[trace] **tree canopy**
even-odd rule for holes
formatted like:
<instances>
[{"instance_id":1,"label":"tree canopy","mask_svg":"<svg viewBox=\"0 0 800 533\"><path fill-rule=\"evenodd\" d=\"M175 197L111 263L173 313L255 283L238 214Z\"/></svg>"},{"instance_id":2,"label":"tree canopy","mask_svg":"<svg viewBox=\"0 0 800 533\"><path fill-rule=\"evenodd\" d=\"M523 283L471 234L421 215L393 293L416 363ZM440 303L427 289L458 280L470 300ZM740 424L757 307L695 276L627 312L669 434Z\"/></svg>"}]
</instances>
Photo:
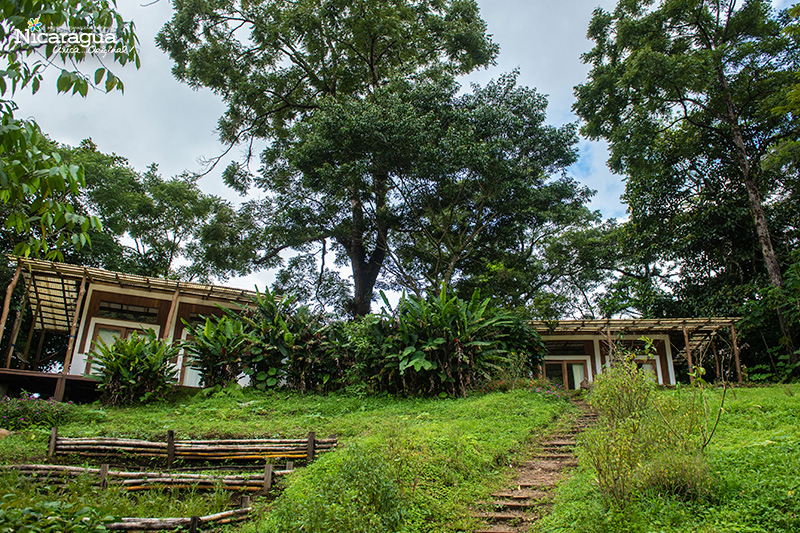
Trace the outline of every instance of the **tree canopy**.
<instances>
[{"instance_id":1,"label":"tree canopy","mask_svg":"<svg viewBox=\"0 0 800 533\"><path fill-rule=\"evenodd\" d=\"M650 0L624 0L612 12L596 9L587 34L596 44L582 59L592 66L588 81L577 87L575 110L584 121L583 133L592 139L608 139L611 153L610 168L626 176L626 197L630 214L629 249L637 255L638 274L644 276L651 295L669 285L685 308L736 313L745 299L755 296L759 287L782 288L790 250L797 245L786 236L793 231L786 218L786 200L797 175L765 170L762 164L777 142L798 137L797 125L787 116L772 111L784 100L797 75L800 57L797 39L783 31L787 23L786 14L773 11L768 1ZM784 340L790 347L793 329L785 311L779 311ZM732 286L751 288L732 294ZM645 313L664 313L651 306Z\"/></svg>"}]
</instances>

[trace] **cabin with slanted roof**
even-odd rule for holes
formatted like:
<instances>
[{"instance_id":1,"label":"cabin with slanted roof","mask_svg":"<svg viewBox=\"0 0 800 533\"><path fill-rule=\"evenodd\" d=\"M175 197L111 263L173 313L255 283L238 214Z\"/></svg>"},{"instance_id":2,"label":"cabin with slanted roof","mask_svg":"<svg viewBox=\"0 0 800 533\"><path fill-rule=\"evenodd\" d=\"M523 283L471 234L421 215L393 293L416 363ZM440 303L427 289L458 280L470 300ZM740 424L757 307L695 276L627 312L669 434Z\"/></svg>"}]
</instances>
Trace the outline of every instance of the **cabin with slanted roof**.
<instances>
[{"instance_id":1,"label":"cabin with slanted roof","mask_svg":"<svg viewBox=\"0 0 800 533\"><path fill-rule=\"evenodd\" d=\"M10 297L17 283L24 283L26 306L34 318L26 341L20 338L19 326L21 319L19 313L11 332L12 341L0 373L0 379L45 389L59 401L64 398L67 387L75 390L93 386L91 353L99 339L110 345L117 338L125 338L135 331L140 332L152 329L159 338L177 340L186 338L185 321L190 323L200 320L202 316L221 315L224 309L238 309L250 303L257 292L214 285L163 279L108 271L100 269L24 258L12 257L16 265L15 275L7 290L0 322L0 336L4 330L9 312ZM56 372L36 372L24 369L27 363L38 359L30 341L36 330L42 335L49 334L68 334L67 346ZM199 375L181 355L174 363L179 369L179 385L194 387L199 386Z\"/></svg>"},{"instance_id":2,"label":"cabin with slanted roof","mask_svg":"<svg viewBox=\"0 0 800 533\"><path fill-rule=\"evenodd\" d=\"M638 353L636 363L651 374L659 385L673 385L677 383L676 366L681 365L684 377L693 365L701 365L713 359L717 376L721 376L725 367L734 367L738 381L742 379L735 325L739 319L732 317L710 317L706 318L646 319L612 319L537 321L533 324L545 342L546 354L541 369L541 375L571 390L579 389L583 381L590 382L624 352ZM650 352L644 355L647 341L652 341Z\"/></svg>"}]
</instances>

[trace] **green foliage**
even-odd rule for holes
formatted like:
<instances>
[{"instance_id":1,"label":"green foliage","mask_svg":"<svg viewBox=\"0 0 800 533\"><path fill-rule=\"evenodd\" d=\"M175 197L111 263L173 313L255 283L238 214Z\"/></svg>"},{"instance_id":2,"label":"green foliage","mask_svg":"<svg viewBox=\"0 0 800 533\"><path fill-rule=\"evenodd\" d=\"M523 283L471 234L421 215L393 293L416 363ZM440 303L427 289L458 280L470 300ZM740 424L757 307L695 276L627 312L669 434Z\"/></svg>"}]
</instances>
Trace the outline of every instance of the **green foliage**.
<instances>
[{"instance_id":1,"label":"green foliage","mask_svg":"<svg viewBox=\"0 0 800 533\"><path fill-rule=\"evenodd\" d=\"M338 386L341 376L339 326L335 323L325 323L320 315L314 314L306 307L295 308L293 296L274 297L268 291L263 295L259 294L255 301L255 308L246 318L251 335L255 340L244 362L244 372L251 377L251 385L258 389L285 387L302 392L327 389Z\"/></svg>"},{"instance_id":2,"label":"green foliage","mask_svg":"<svg viewBox=\"0 0 800 533\"><path fill-rule=\"evenodd\" d=\"M713 436L720 412L710 413L702 379L697 379L689 391L678 390L670 397L660 396L655 400L655 385L651 375L638 367L635 353L622 353L595 380L588 403L600 414L599 423L585 432L581 440L580 456L585 458L597 476L598 487L606 503L622 510L641 493L653 493L690 501L708 498L713 494L710 471L703 452Z\"/></svg>"},{"instance_id":3,"label":"green foliage","mask_svg":"<svg viewBox=\"0 0 800 533\"><path fill-rule=\"evenodd\" d=\"M643 533L666 531L677 533L714 532L788 532L800 529L800 506L796 473L800 467L800 458L796 452L799 436L796 430L800 403L800 386L793 385L732 389L727 392L725 412L714 440L706 449L705 460L700 461L698 456L671 454L645 468L649 474L660 463L660 474L650 481L654 489L640 492L622 508L606 507L591 468L578 469L567 483L559 487L551 513L537 524L533 531L565 533L579 529L588 533L616 533L620 531ZM671 491L685 484L686 479L705 479L708 484L704 490L712 496L698 499L681 495L671 496ZM657 402L674 401L675 391L656 391L652 396ZM720 404L722 391L708 390L712 404ZM671 489L657 488L660 475L666 477ZM700 469L700 476L691 472Z\"/></svg>"},{"instance_id":4,"label":"green foliage","mask_svg":"<svg viewBox=\"0 0 800 533\"><path fill-rule=\"evenodd\" d=\"M576 87L575 111L585 122L581 132L591 138L609 141L611 169L625 176L629 220L616 235L619 253L616 269L621 275L612 285L604 310L608 315L634 309L646 317L683 316L737 316L755 310L748 301L776 301L767 294L784 286L783 274L792 263L791 255L797 247L797 165L763 165L776 144L798 140L796 116L772 111L786 100L800 73L800 38L784 31L790 19L766 0L712 2L692 0L621 0L613 10L596 9L587 31L595 46L582 59L592 68L587 81ZM790 308L779 305L757 311L762 326L749 331L741 343L753 351L744 353L745 363L770 364L768 349L780 345L793 364L798 360L790 341L797 334L798 322L789 317Z\"/></svg>"},{"instance_id":5,"label":"green foliage","mask_svg":"<svg viewBox=\"0 0 800 533\"><path fill-rule=\"evenodd\" d=\"M71 420L74 410L72 403L56 402L52 399L41 399L30 394L24 393L18 399L5 396L0 400L0 427L12 431L22 430L33 427L44 427L48 428L61 425Z\"/></svg>"},{"instance_id":6,"label":"green foliage","mask_svg":"<svg viewBox=\"0 0 800 533\"><path fill-rule=\"evenodd\" d=\"M162 399L176 381L177 369L173 362L179 356L180 346L157 338L153 330L141 335L136 331L126 339L119 339L111 346L106 345L101 338L100 345L91 355L97 364L100 383L98 387L102 392L102 402L108 405L130 405L136 403L146 403Z\"/></svg>"},{"instance_id":7,"label":"green foliage","mask_svg":"<svg viewBox=\"0 0 800 533\"><path fill-rule=\"evenodd\" d=\"M236 381L242 373L245 356L250 352L255 341L243 320L233 314L227 314L217 317L206 317L204 322L193 324L184 321L189 341L183 343L184 351L190 359L192 367L198 370L201 376L201 381L204 387L210 388L218 386L224 387Z\"/></svg>"},{"instance_id":8,"label":"green foliage","mask_svg":"<svg viewBox=\"0 0 800 533\"><path fill-rule=\"evenodd\" d=\"M113 521L113 517L103 517L96 510L89 506L79 506L58 501L46 501L42 500L33 502L18 494L4 494L0 499L0 531L4 532L27 533L98 533L107 531L104 524Z\"/></svg>"},{"instance_id":9,"label":"green foliage","mask_svg":"<svg viewBox=\"0 0 800 533\"><path fill-rule=\"evenodd\" d=\"M465 301L455 296L449 296L444 284L440 291L425 299L412 296L404 296L393 311L385 310L380 320L369 319L353 331L356 335L353 341L357 362L363 368L365 380L376 385L379 390L412 394L463 396L503 370L510 370L518 376L532 372L541 357L543 346L539 335L519 317L494 305L489 298L481 300L479 291L474 292L470 301Z\"/></svg>"},{"instance_id":10,"label":"green foliage","mask_svg":"<svg viewBox=\"0 0 800 533\"><path fill-rule=\"evenodd\" d=\"M315 531L344 531L362 533L387 533L399 530L403 520L403 510L407 504L393 473L394 468L384 450L376 446L355 444L338 453L325 456L310 466L303 476L289 484L262 530L278 532Z\"/></svg>"},{"instance_id":11,"label":"green foliage","mask_svg":"<svg viewBox=\"0 0 800 533\"><path fill-rule=\"evenodd\" d=\"M32 20L43 24L43 31L54 31L59 28L74 32L110 32L115 34L117 42L109 46L109 58L120 65L133 61L138 69L139 59L132 24L125 23L111 1L46 0L24 3L6 1L0 2L0 14L4 23L0 33L0 210L5 220L4 228L16 235L13 253L25 256L32 254L49 258L63 258L64 248L79 249L89 244L89 230L99 228L99 219L76 213L72 203L84 181L82 170L77 166L65 164L48 143L35 121L13 118L16 105L12 98L17 91L28 88L37 93L46 68L59 61L76 65L88 59L86 49L81 46L60 47L50 43L43 46L14 37L15 31L26 32ZM104 67L95 71L94 82L79 71L62 70L57 82L58 91L86 96L89 86L98 86L105 76L105 91L124 88L120 79Z\"/></svg>"}]
</instances>

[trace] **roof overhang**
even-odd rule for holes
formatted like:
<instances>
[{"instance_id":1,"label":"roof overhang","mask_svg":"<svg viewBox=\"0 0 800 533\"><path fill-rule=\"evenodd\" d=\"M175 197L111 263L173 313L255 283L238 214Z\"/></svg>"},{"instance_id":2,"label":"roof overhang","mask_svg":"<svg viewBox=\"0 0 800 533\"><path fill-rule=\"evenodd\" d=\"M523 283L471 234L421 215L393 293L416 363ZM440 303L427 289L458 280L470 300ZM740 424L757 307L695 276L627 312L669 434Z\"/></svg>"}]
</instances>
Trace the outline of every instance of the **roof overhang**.
<instances>
[{"instance_id":1,"label":"roof overhang","mask_svg":"<svg viewBox=\"0 0 800 533\"><path fill-rule=\"evenodd\" d=\"M243 304L248 303L256 296L258 292L221 286L143 276L110 271L96 268L12 256L10 260L20 265L24 276L27 296L37 321L36 329L69 332L76 304L80 285L83 280L88 284L102 284L112 288L145 290L152 293L174 295L177 290L180 295L207 300L212 303L230 302Z\"/></svg>"}]
</instances>

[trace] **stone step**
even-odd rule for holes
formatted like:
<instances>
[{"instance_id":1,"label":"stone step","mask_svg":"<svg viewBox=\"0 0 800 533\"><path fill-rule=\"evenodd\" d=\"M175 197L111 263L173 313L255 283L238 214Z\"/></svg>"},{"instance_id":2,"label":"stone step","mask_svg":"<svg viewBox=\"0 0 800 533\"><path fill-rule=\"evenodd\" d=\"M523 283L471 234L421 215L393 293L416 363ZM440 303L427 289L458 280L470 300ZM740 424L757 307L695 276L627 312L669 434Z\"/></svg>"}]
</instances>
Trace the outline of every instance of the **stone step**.
<instances>
[{"instance_id":1,"label":"stone step","mask_svg":"<svg viewBox=\"0 0 800 533\"><path fill-rule=\"evenodd\" d=\"M534 454L530 456L531 459L554 460L567 459L571 459L575 457L573 453L540 453L538 454Z\"/></svg>"},{"instance_id":2,"label":"stone step","mask_svg":"<svg viewBox=\"0 0 800 533\"><path fill-rule=\"evenodd\" d=\"M481 512L473 513L473 517L485 520L492 523L503 522L509 522L530 523L541 517L537 514L508 511L504 511L500 512Z\"/></svg>"},{"instance_id":3,"label":"stone step","mask_svg":"<svg viewBox=\"0 0 800 533\"><path fill-rule=\"evenodd\" d=\"M499 499L511 499L516 500L549 498L551 494L547 491L537 490L518 490L516 491L505 491L493 493L492 496Z\"/></svg>"}]
</instances>

